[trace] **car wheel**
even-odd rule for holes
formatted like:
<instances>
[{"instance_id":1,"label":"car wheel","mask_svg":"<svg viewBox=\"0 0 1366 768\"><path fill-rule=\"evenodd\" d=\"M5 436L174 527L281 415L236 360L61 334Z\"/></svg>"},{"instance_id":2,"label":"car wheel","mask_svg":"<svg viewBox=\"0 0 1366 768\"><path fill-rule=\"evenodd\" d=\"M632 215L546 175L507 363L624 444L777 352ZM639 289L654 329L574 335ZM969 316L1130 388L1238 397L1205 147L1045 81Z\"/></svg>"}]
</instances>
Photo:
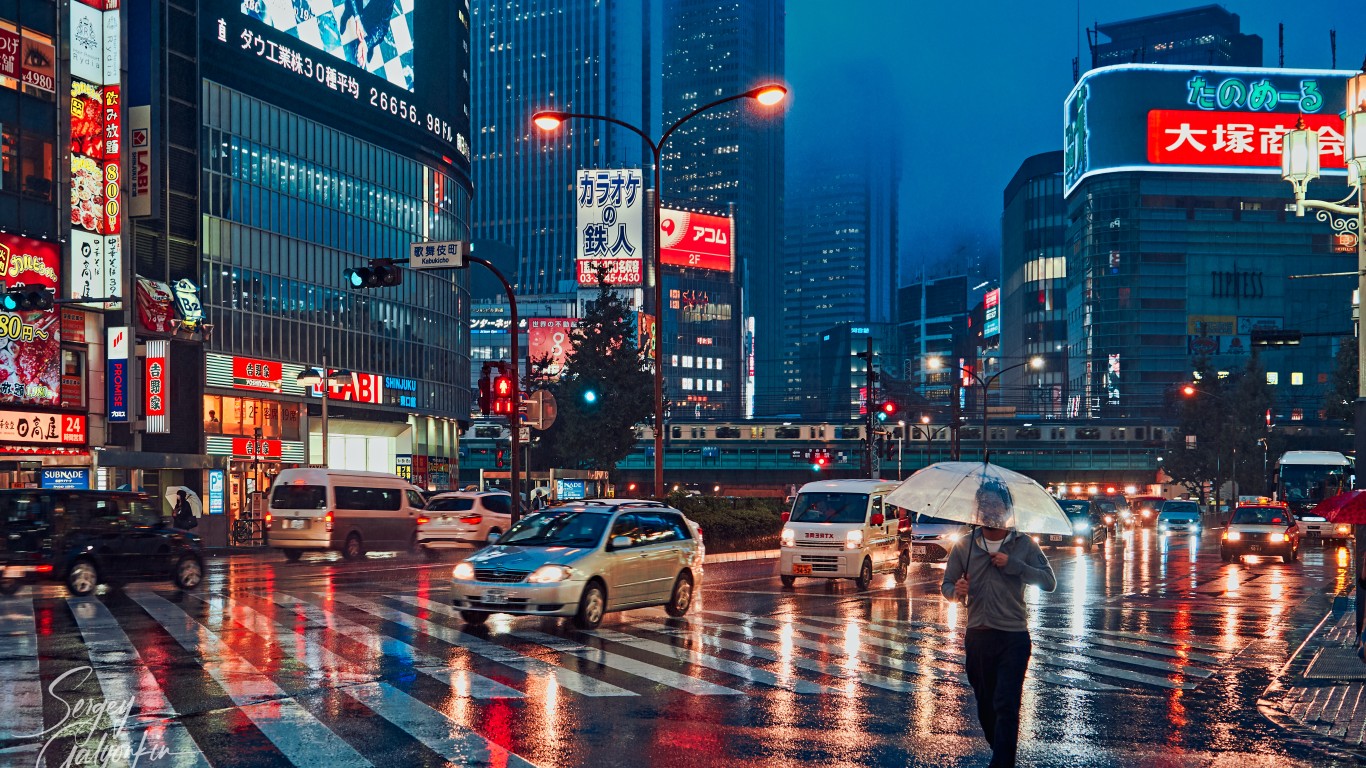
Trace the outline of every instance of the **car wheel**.
<instances>
[{"instance_id":1,"label":"car wheel","mask_svg":"<svg viewBox=\"0 0 1366 768\"><path fill-rule=\"evenodd\" d=\"M67 574L66 581L67 588L73 595L82 596L92 594L99 582L97 570L93 562L88 559L82 558L73 563Z\"/></svg>"},{"instance_id":2,"label":"car wheel","mask_svg":"<svg viewBox=\"0 0 1366 768\"><path fill-rule=\"evenodd\" d=\"M895 583L902 584L906 581L909 575L909 568L910 562L908 554L903 552L899 557L897 565L893 573Z\"/></svg>"},{"instance_id":3,"label":"car wheel","mask_svg":"<svg viewBox=\"0 0 1366 768\"><path fill-rule=\"evenodd\" d=\"M873 579L873 566L870 558L865 557L860 570L859 576L854 579L856 586L859 590L867 590L870 586Z\"/></svg>"},{"instance_id":4,"label":"car wheel","mask_svg":"<svg viewBox=\"0 0 1366 768\"><path fill-rule=\"evenodd\" d=\"M682 617L689 611L693 600L693 584L692 577L686 573L680 573L674 585L669 603L665 607L666 613L672 617Z\"/></svg>"},{"instance_id":5,"label":"car wheel","mask_svg":"<svg viewBox=\"0 0 1366 768\"><path fill-rule=\"evenodd\" d=\"M795 576L787 575L780 575L780 581L783 587L787 587L789 588L794 586L796 578Z\"/></svg>"},{"instance_id":6,"label":"car wheel","mask_svg":"<svg viewBox=\"0 0 1366 768\"><path fill-rule=\"evenodd\" d=\"M1293 547L1288 555L1283 556L1283 562L1288 563L1298 562L1299 556L1299 552L1298 547Z\"/></svg>"},{"instance_id":7,"label":"car wheel","mask_svg":"<svg viewBox=\"0 0 1366 768\"><path fill-rule=\"evenodd\" d=\"M465 610L461 610L460 615L463 621L468 624L478 626L486 623L490 614L484 611Z\"/></svg>"},{"instance_id":8,"label":"car wheel","mask_svg":"<svg viewBox=\"0 0 1366 768\"><path fill-rule=\"evenodd\" d=\"M346 540L342 552L344 558L353 560L361 558L364 554L364 550L361 538L358 533L351 533Z\"/></svg>"},{"instance_id":9,"label":"car wheel","mask_svg":"<svg viewBox=\"0 0 1366 768\"><path fill-rule=\"evenodd\" d=\"M408 553L417 553L419 549L418 537L415 531L411 536L408 548Z\"/></svg>"},{"instance_id":10,"label":"car wheel","mask_svg":"<svg viewBox=\"0 0 1366 768\"><path fill-rule=\"evenodd\" d=\"M1088 554L1092 553L1095 545L1095 541L1087 541L1084 545L1084 551Z\"/></svg>"},{"instance_id":11,"label":"car wheel","mask_svg":"<svg viewBox=\"0 0 1366 768\"><path fill-rule=\"evenodd\" d=\"M303 554L302 550L294 549L283 550L286 560L290 562L298 562Z\"/></svg>"},{"instance_id":12,"label":"car wheel","mask_svg":"<svg viewBox=\"0 0 1366 768\"><path fill-rule=\"evenodd\" d=\"M180 558L175 567L173 579L177 587L183 590L195 589L203 581L203 567L198 557L191 555L185 555Z\"/></svg>"},{"instance_id":13,"label":"car wheel","mask_svg":"<svg viewBox=\"0 0 1366 768\"><path fill-rule=\"evenodd\" d=\"M10 579L0 579L0 594L7 595L12 595L17 592L21 585L21 581L17 579Z\"/></svg>"},{"instance_id":14,"label":"car wheel","mask_svg":"<svg viewBox=\"0 0 1366 768\"><path fill-rule=\"evenodd\" d=\"M440 560L442 555L440 551L429 547L422 547L422 552L426 560L433 562Z\"/></svg>"},{"instance_id":15,"label":"car wheel","mask_svg":"<svg viewBox=\"0 0 1366 768\"><path fill-rule=\"evenodd\" d=\"M574 625L581 629L589 630L597 628L602 622L605 612L606 599L604 589L599 582L594 581L587 584L580 599L578 610L573 619Z\"/></svg>"}]
</instances>

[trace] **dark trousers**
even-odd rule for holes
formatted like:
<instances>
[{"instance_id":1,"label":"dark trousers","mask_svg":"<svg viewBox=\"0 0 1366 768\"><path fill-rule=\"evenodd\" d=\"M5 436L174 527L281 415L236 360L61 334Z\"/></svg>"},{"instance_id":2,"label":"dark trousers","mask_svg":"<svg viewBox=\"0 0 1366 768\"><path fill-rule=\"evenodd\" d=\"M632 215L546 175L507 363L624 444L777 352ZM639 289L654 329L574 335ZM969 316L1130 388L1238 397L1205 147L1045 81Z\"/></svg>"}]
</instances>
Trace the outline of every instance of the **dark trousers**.
<instances>
[{"instance_id":1,"label":"dark trousers","mask_svg":"<svg viewBox=\"0 0 1366 768\"><path fill-rule=\"evenodd\" d=\"M965 635L966 671L976 699L979 719L985 736L993 751L990 768L1013 768L1016 764L1019 723L1023 684L1031 652L1031 641L1028 631L1010 632L986 628L969 628Z\"/></svg>"}]
</instances>

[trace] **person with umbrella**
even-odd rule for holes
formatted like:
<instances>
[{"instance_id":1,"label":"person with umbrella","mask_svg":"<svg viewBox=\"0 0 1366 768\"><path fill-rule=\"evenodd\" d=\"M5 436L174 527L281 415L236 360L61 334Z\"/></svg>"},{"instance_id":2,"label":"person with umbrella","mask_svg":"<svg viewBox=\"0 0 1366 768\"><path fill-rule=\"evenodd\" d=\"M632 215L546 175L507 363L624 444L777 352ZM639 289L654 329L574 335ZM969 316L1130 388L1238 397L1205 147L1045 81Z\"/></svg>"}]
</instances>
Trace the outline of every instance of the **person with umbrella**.
<instances>
[{"instance_id":1,"label":"person with umbrella","mask_svg":"<svg viewBox=\"0 0 1366 768\"><path fill-rule=\"evenodd\" d=\"M946 599L961 599L967 604L967 629L965 633L965 668L977 702L979 720L993 753L990 768L1015 766L1023 683L1032 649L1023 590L1028 583L1051 593L1056 587L1056 577L1044 553L1032 537L1016 531L1012 492L1007 484L985 475L975 493L976 517L979 527L969 536L959 541L950 552L941 590Z\"/></svg>"}]
</instances>

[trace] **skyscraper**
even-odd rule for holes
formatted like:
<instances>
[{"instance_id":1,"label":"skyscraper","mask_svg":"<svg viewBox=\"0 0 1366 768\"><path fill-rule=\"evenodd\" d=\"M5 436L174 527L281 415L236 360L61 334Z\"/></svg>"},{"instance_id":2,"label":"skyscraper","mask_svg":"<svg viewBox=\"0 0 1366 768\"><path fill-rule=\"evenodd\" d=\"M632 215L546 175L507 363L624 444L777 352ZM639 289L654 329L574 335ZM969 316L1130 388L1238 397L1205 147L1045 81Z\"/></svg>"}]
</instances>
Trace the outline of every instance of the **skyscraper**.
<instances>
[{"instance_id":1,"label":"skyscraper","mask_svg":"<svg viewBox=\"0 0 1366 768\"><path fill-rule=\"evenodd\" d=\"M475 0L471 4L471 119L475 190L474 239L496 241L513 249L519 258L516 279L519 293L544 294L575 290L575 203L572 190L577 169L638 166L649 172L648 151L637 135L599 121L570 121L552 136L536 131L529 121L535 110L548 108L610 116L653 132L651 60L650 3L603 3L596 0Z\"/></svg>"},{"instance_id":2,"label":"skyscraper","mask_svg":"<svg viewBox=\"0 0 1366 768\"><path fill-rule=\"evenodd\" d=\"M783 212L783 122L747 99L722 106L688 122L671 137L663 152L664 202L685 205L693 203L722 207L733 203L736 220L736 254L745 297L744 315L753 316L755 365L754 410L760 414L777 412L782 407L781 284L779 278ZM667 126L708 102L742 92L764 82L783 79L785 0L755 0L744 3L718 0L664 0L662 125Z\"/></svg>"},{"instance_id":3,"label":"skyscraper","mask_svg":"<svg viewBox=\"0 0 1366 768\"><path fill-rule=\"evenodd\" d=\"M830 142L841 149L803 160L795 168L786 202L781 311L783 382L788 391L787 406L782 412L790 412L793 398L812 388L812 382L804 381L803 347L817 343L830 328L842 323L863 327L895 321L894 290L898 266L898 192L900 177L895 142L885 135L880 143L861 131L861 136ZM879 361L884 371L899 368L889 356Z\"/></svg>"},{"instance_id":4,"label":"skyscraper","mask_svg":"<svg viewBox=\"0 0 1366 768\"><path fill-rule=\"evenodd\" d=\"M1240 32L1240 16L1217 5L1208 5L1189 9L1095 25L1096 40L1091 43L1091 68L1130 63L1161 64L1189 64L1201 66L1262 66L1263 41L1259 36ZM1109 39L1106 43L1099 42L1100 34Z\"/></svg>"}]
</instances>

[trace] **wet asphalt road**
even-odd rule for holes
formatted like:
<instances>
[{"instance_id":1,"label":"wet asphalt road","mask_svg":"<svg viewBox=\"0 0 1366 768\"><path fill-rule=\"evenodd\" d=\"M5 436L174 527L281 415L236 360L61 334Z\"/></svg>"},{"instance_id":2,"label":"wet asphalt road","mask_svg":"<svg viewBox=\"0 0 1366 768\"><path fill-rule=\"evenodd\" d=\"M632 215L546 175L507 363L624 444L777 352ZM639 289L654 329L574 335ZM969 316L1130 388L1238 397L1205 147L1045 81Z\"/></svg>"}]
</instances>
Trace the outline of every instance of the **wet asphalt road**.
<instances>
[{"instance_id":1,"label":"wet asphalt road","mask_svg":"<svg viewBox=\"0 0 1366 768\"><path fill-rule=\"evenodd\" d=\"M794 590L780 587L771 560L708 566L699 603L685 620L670 620L660 608L610 615L598 632L582 632L556 620L495 618L484 628L466 630L445 603L452 557L435 565L408 554L347 562L328 557L290 563L272 553L215 560L203 589L181 594L167 584L138 584L77 600L50 584L0 599L0 766L122 765L157 766L466 766L974 766L988 761L961 666L962 609L938 597L941 569L919 565L903 587L883 576L864 594L850 582L798 581ZM1255 703L1347 581L1347 551L1308 546L1301 563L1220 563L1215 532L1166 544L1151 531L1138 531L1089 555L1070 549L1049 552L1060 581L1055 594L1031 593L1035 647L1023 706L1022 766L1348 766L1262 718Z\"/></svg>"}]
</instances>

